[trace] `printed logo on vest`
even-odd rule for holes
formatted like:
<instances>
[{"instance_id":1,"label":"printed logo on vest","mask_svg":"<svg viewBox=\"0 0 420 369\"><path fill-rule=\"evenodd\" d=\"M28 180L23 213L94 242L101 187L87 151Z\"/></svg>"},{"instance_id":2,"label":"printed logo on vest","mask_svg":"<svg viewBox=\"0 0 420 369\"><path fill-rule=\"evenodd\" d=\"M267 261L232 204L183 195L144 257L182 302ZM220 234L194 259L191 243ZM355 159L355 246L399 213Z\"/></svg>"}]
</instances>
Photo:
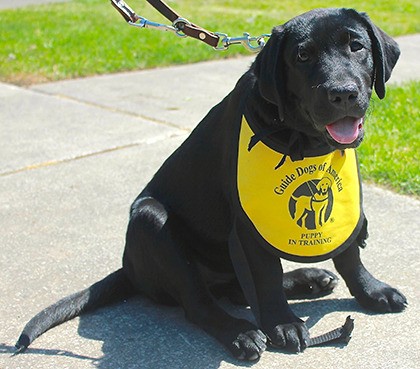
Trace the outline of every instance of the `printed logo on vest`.
<instances>
[{"instance_id":1,"label":"printed logo on vest","mask_svg":"<svg viewBox=\"0 0 420 369\"><path fill-rule=\"evenodd\" d=\"M329 219L332 211L333 203L332 181L329 178L325 177L323 178L310 180L301 184L292 194L289 201L289 213L299 227L310 230L315 230L321 228Z\"/></svg>"},{"instance_id":2,"label":"printed logo on vest","mask_svg":"<svg viewBox=\"0 0 420 369\"><path fill-rule=\"evenodd\" d=\"M281 252L281 256L290 260L309 261L313 256L318 261L326 259L340 248L348 245L360 224L361 215L360 196L360 186L355 149L339 150L323 155L306 157L302 160L293 160L286 156L279 166L280 153L260 141L249 150L250 139L255 135L244 117L239 138L236 182L240 207L260 237L273 248Z\"/></svg>"}]
</instances>

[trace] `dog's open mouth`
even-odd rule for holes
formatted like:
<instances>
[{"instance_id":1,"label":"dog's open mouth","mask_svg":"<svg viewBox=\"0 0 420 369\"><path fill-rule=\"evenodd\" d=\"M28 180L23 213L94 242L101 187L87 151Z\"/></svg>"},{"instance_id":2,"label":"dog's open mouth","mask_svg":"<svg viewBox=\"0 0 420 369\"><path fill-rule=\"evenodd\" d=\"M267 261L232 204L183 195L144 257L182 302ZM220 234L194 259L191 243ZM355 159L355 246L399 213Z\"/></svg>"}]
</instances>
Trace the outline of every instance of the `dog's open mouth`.
<instances>
[{"instance_id":1,"label":"dog's open mouth","mask_svg":"<svg viewBox=\"0 0 420 369\"><path fill-rule=\"evenodd\" d=\"M345 117L327 125L326 129L330 136L337 142L341 144L350 144L354 142L358 137L360 132L363 128L364 117L359 118L349 117Z\"/></svg>"}]
</instances>

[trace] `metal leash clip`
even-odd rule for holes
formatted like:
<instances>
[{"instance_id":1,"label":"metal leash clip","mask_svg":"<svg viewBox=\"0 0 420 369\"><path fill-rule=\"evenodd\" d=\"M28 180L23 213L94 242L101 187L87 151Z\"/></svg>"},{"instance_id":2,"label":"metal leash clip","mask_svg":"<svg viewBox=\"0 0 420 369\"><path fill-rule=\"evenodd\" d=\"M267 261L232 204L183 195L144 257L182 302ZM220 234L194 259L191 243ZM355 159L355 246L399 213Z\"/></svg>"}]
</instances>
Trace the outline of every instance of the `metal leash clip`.
<instances>
[{"instance_id":1,"label":"metal leash clip","mask_svg":"<svg viewBox=\"0 0 420 369\"><path fill-rule=\"evenodd\" d=\"M230 45L240 44L248 50L252 52L258 52L264 47L266 43L265 39L270 37L270 34L264 34L257 36L252 37L249 33L245 32L244 31L243 36L235 37L230 37L226 34L216 32L214 33L220 37L219 43L222 45L214 48L215 50L219 50L223 51L228 49Z\"/></svg>"}]
</instances>

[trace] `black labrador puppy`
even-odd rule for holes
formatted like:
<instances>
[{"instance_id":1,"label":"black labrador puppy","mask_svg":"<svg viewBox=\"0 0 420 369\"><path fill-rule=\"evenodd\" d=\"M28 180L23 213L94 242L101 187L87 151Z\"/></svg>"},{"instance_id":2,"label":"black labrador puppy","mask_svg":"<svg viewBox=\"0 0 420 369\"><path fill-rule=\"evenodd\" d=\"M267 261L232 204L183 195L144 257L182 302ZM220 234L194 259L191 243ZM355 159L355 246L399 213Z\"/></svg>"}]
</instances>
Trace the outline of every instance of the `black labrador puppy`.
<instances>
[{"instance_id":1,"label":"black labrador puppy","mask_svg":"<svg viewBox=\"0 0 420 369\"><path fill-rule=\"evenodd\" d=\"M366 14L350 9L317 9L301 15L274 29L266 45L229 95L209 112L187 139L166 161L132 205L122 268L85 290L65 298L37 315L25 327L16 345L18 352L23 350L38 336L50 328L87 311L131 295L140 294L164 304L178 304L184 309L186 317L216 339L238 359L254 360L260 357L267 344L294 352L303 351L307 346L309 335L304 322L296 316L288 305L287 298L306 293L316 294L330 292L338 281L332 272L314 268L304 268L283 274L280 258L308 262L332 258L336 268L345 281L352 295L367 309L382 312L400 312L406 307L406 299L399 291L374 278L363 266L359 253L367 237L367 222L363 212L357 160L354 149L362 142L364 121L373 87L380 98L385 97L385 85L399 56L397 43L372 23ZM215 298L224 295L251 305L257 325L231 316L216 303Z\"/></svg>"}]
</instances>

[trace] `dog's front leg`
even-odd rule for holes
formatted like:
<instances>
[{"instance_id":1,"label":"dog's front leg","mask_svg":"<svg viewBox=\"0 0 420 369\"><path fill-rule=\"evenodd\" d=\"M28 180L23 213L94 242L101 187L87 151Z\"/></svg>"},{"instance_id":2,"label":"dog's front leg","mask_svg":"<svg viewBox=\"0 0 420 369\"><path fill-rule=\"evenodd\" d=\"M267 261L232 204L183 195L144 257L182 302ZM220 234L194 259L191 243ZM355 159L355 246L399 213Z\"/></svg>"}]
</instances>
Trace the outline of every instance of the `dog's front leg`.
<instances>
[{"instance_id":1,"label":"dog's front leg","mask_svg":"<svg viewBox=\"0 0 420 369\"><path fill-rule=\"evenodd\" d=\"M387 312L400 312L406 307L407 301L404 295L396 289L378 280L369 273L362 263L360 257L360 251L357 242L354 242L349 248L333 259L337 271L341 274L347 285L351 293L358 301L362 306L370 310L386 313Z\"/></svg>"},{"instance_id":2,"label":"dog's front leg","mask_svg":"<svg viewBox=\"0 0 420 369\"><path fill-rule=\"evenodd\" d=\"M260 327L268 337L269 341L273 346L285 349L292 352L301 352L306 348L309 337L309 332L304 322L293 313L287 301L283 286L283 271L280 260L262 247L249 232L247 227L239 221L236 222L230 238L230 249L232 262L243 291Z\"/></svg>"}]
</instances>

